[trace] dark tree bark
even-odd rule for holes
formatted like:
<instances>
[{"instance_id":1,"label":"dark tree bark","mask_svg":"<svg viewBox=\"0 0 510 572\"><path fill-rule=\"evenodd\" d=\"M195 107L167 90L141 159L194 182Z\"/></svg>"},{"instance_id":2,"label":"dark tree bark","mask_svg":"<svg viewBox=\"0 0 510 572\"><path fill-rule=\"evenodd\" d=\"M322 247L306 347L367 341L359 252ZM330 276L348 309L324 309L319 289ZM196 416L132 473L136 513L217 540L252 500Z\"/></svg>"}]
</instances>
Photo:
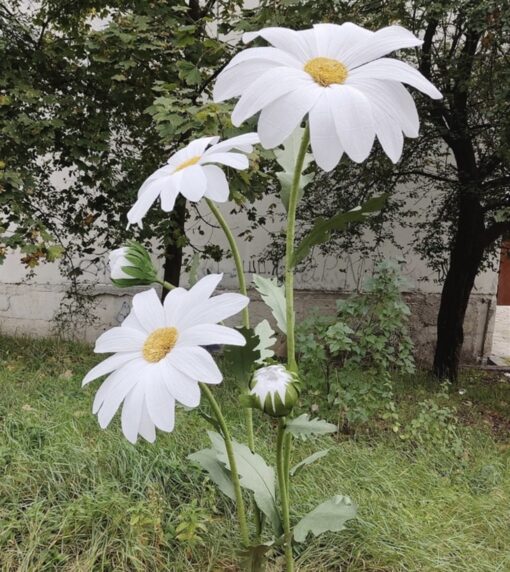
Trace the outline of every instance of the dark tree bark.
<instances>
[{"instance_id":1,"label":"dark tree bark","mask_svg":"<svg viewBox=\"0 0 510 572\"><path fill-rule=\"evenodd\" d=\"M450 258L450 263L443 287L437 323L437 340L434 361L434 374L440 379L457 380L460 358L464 337L464 320L474 282L479 270L485 252L483 213L477 198L470 193L466 193L460 196L458 226Z\"/></svg>"},{"instance_id":2,"label":"dark tree bark","mask_svg":"<svg viewBox=\"0 0 510 572\"><path fill-rule=\"evenodd\" d=\"M165 249L165 259L163 267L164 273L164 280L175 286L179 286L183 255L182 241L177 239L185 234L186 204L184 197L179 196L176 201L174 209L171 214L172 220L174 227L171 238L168 242ZM167 290L163 288L162 297L163 301L168 291Z\"/></svg>"}]
</instances>

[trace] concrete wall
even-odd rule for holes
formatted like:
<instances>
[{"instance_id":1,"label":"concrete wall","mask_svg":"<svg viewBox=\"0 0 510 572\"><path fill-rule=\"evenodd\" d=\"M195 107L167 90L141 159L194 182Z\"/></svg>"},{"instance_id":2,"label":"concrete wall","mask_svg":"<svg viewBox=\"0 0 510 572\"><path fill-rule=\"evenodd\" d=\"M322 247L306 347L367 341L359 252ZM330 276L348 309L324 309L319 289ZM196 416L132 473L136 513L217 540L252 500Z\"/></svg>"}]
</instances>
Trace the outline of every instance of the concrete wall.
<instances>
[{"instance_id":1,"label":"concrete wall","mask_svg":"<svg viewBox=\"0 0 510 572\"><path fill-rule=\"evenodd\" d=\"M12 254L0 268L0 332L7 334L41 336L55 334L55 315L59 312L68 286L60 275L57 264L48 264L40 267L30 280L26 280L26 272L19 262L19 256ZM396 228L395 232L401 248L385 244L374 254L402 260L401 270L408 283L404 295L411 308L411 331L416 344L417 357L424 362L430 361L435 341L435 325L440 298L441 284L422 261L409 248L409 230ZM374 259L364 259L355 253L341 258L316 256L312 267L296 276L296 309L299 317L307 314L315 307L325 314L334 313L336 299L360 288L366 278L373 273ZM104 330L120 323L127 314L131 298L136 289L120 290L110 285L105 259L102 265L88 269L87 279L82 285L90 291L92 303L90 317L94 317L94 323L84 324L78 313L72 316L72 325L63 331L65 336L92 341ZM464 360L473 362L490 353L497 284L497 272L486 272L478 277L465 322ZM274 268L263 259L263 252L270 238L266 231L259 231L253 241L239 243L249 282L253 273L269 276L281 275L281 268ZM225 246L225 240L205 207L200 204L201 215L211 224L203 237L199 234L195 222L191 221L187 230L193 242L198 245L209 242ZM206 261L200 267L200 275L212 272L223 272L222 289L237 290L237 279L232 261L227 259L220 262ZM251 308L255 323L264 317L269 317L269 312L256 293L252 291L253 302ZM230 205L221 205L236 234L245 229L244 214L230 215ZM278 229L282 223L276 219L268 222L268 229ZM262 212L266 205L263 200L258 206Z\"/></svg>"}]
</instances>

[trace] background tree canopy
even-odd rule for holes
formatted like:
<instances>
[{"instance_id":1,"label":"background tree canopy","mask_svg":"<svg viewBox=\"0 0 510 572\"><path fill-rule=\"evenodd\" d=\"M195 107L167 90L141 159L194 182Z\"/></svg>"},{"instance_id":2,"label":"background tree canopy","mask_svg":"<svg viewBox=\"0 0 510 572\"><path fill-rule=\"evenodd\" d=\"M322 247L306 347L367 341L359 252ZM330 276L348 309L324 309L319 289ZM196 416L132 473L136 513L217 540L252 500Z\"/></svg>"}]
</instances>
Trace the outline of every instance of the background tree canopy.
<instances>
[{"instance_id":1,"label":"background tree canopy","mask_svg":"<svg viewBox=\"0 0 510 572\"><path fill-rule=\"evenodd\" d=\"M141 182L174 149L200 134L231 134L228 106L212 104L208 96L215 76L237 48L216 38L213 21L222 36L275 24L300 29L320 20L339 23L349 20L373 29L398 22L424 39L423 47L400 54L434 82L444 94L444 101L431 102L415 94L423 124L419 139L406 141L403 159L395 167L378 151L360 166L344 160L331 175L317 173L307 190L299 212L303 233L318 216L327 217L352 207L379 192L391 193L387 208L370 223L380 239L392 238L392 222L414 225L416 250L444 280L435 368L437 375L455 378L463 336L462 323L476 274L489 260L499 238L510 229L509 117L510 95L509 35L510 10L508 1L439 1L435 2L304 0L261 0L257 9L243 10L241 0L174 2L46 1L31 12L22 12L20 0L0 3L0 161L0 224L2 228L0 256L10 247L22 247L24 262L30 267L63 254L63 267L74 281L85 269L74 263L76 251L99 260L98 244L108 251L128 235L121 224ZM190 209L181 201L170 218L153 208L140 236L142 240L164 235L165 279L177 283L182 261L183 226ZM276 182L266 180L262 160L260 170L234 179L234 197L240 204L274 188ZM329 251L341 255L346 249L359 248L360 226L338 237ZM435 198L427 212L414 219L406 199L432 194ZM54 173L65 173L66 190L56 188ZM264 214L250 210L253 224L264 223ZM272 256L278 262L282 252L277 239ZM222 256L213 247L202 255Z\"/></svg>"}]
</instances>

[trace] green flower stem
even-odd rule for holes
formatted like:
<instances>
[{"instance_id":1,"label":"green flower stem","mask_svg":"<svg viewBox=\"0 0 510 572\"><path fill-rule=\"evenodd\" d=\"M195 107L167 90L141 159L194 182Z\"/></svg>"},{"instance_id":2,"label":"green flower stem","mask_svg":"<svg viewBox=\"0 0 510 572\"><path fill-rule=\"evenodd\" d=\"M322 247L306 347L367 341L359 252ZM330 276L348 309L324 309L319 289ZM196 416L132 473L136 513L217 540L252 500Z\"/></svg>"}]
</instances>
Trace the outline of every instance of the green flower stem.
<instances>
[{"instance_id":1,"label":"green flower stem","mask_svg":"<svg viewBox=\"0 0 510 572\"><path fill-rule=\"evenodd\" d=\"M292 446L292 435L286 431L284 439L284 472L286 480L286 487L288 495L290 490L290 458Z\"/></svg>"},{"instance_id":2,"label":"green flower stem","mask_svg":"<svg viewBox=\"0 0 510 572\"><path fill-rule=\"evenodd\" d=\"M223 231L228 241L235 263L239 286L240 293L247 296L247 292L246 281L241 256L234 236L226 220L214 202L208 199L205 200ZM255 446L253 422L253 414L251 408L244 408L245 424L246 424L248 445L251 451L255 451ZM262 527L260 511L254 501L253 506L257 533L257 537L260 537ZM243 309L243 326L248 329L250 326L250 320L248 307Z\"/></svg>"},{"instance_id":3,"label":"green flower stem","mask_svg":"<svg viewBox=\"0 0 510 572\"><path fill-rule=\"evenodd\" d=\"M209 401L223 434L227 454L229 462L230 470L236 498L236 506L239 523L242 542L245 547L249 546L250 542L246 517L245 507L234 453L231 436L219 405L208 386L204 383L200 383L201 389Z\"/></svg>"},{"instance_id":4,"label":"green flower stem","mask_svg":"<svg viewBox=\"0 0 510 572\"><path fill-rule=\"evenodd\" d=\"M240 292L247 297L247 292L246 283L242 261L236 241L232 232L221 212L213 201L206 199L207 204L217 220L220 226L224 232L229 243L230 248L233 255L237 273ZM243 311L243 325L246 329L250 327L250 321L248 308L246 307Z\"/></svg>"},{"instance_id":5,"label":"green flower stem","mask_svg":"<svg viewBox=\"0 0 510 572\"><path fill-rule=\"evenodd\" d=\"M175 289L175 286L168 282L163 280L158 280L157 282L162 285L162 286L168 290L172 290Z\"/></svg>"},{"instance_id":6,"label":"green flower stem","mask_svg":"<svg viewBox=\"0 0 510 572\"><path fill-rule=\"evenodd\" d=\"M281 417L278 421L277 446L277 470L281 504L282 510L282 516L284 532L286 572L293 572L294 568L294 563L292 551L292 533L290 525L289 491L287 485L288 480L285 471L285 444L286 440L285 427L285 419Z\"/></svg>"},{"instance_id":7,"label":"green flower stem","mask_svg":"<svg viewBox=\"0 0 510 572\"><path fill-rule=\"evenodd\" d=\"M286 241L285 280L286 312L287 344L287 358L288 366L291 371L297 372L297 365L295 355L295 324L294 301L294 268L293 264L295 232L296 216L297 206L299 198L299 186L303 168L304 161L310 138L309 129L308 124L305 129L296 161L289 199Z\"/></svg>"}]
</instances>

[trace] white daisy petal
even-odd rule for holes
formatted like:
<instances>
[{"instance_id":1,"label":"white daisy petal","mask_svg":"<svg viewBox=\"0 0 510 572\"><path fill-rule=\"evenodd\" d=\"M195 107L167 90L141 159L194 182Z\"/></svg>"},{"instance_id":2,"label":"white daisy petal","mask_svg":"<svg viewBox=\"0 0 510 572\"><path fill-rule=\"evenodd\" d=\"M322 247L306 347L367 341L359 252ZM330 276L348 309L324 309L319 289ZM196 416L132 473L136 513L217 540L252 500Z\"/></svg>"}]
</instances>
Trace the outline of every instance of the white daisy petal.
<instances>
[{"instance_id":1,"label":"white daisy petal","mask_svg":"<svg viewBox=\"0 0 510 572\"><path fill-rule=\"evenodd\" d=\"M97 353L124 352L133 352L140 351L145 340L146 335L139 330L126 327L115 327L102 334L96 341L94 352Z\"/></svg>"},{"instance_id":2,"label":"white daisy petal","mask_svg":"<svg viewBox=\"0 0 510 572\"><path fill-rule=\"evenodd\" d=\"M194 140L189 144L187 148L191 156L201 156L209 145L215 145L219 140L219 136L214 136L212 137L205 137Z\"/></svg>"},{"instance_id":3,"label":"white daisy petal","mask_svg":"<svg viewBox=\"0 0 510 572\"><path fill-rule=\"evenodd\" d=\"M127 215L128 220L130 224L139 224L151 206L159 195L159 190L157 187L153 187L144 191L144 192L139 194L138 198L133 206L129 211Z\"/></svg>"},{"instance_id":4,"label":"white daisy petal","mask_svg":"<svg viewBox=\"0 0 510 572\"><path fill-rule=\"evenodd\" d=\"M207 186L205 194L206 197L216 202L227 202L230 193L227 179L223 171L217 165L204 165L203 170L207 179Z\"/></svg>"},{"instance_id":5,"label":"white daisy petal","mask_svg":"<svg viewBox=\"0 0 510 572\"><path fill-rule=\"evenodd\" d=\"M419 118L413 98L402 84L392 81L387 81L371 79L349 78L347 83L364 93L369 99L372 102L385 111L401 128L407 137L417 137L419 130Z\"/></svg>"},{"instance_id":6,"label":"white daisy petal","mask_svg":"<svg viewBox=\"0 0 510 572\"><path fill-rule=\"evenodd\" d=\"M145 334L146 332L142 325L141 324L136 317L135 313L132 309L127 317L124 320L121 325L121 327L125 327L134 329L139 330Z\"/></svg>"},{"instance_id":7,"label":"white daisy petal","mask_svg":"<svg viewBox=\"0 0 510 572\"><path fill-rule=\"evenodd\" d=\"M279 145L285 141L301 123L304 117L312 107L321 95L322 89L313 82L300 89L286 94L262 109L259 119L258 126L258 130L262 145L267 149L271 149Z\"/></svg>"},{"instance_id":8,"label":"white daisy petal","mask_svg":"<svg viewBox=\"0 0 510 572\"><path fill-rule=\"evenodd\" d=\"M182 170L182 182L180 192L189 200L195 202L199 201L204 195L206 188L206 178L202 168L200 165L193 165Z\"/></svg>"},{"instance_id":9,"label":"white daisy petal","mask_svg":"<svg viewBox=\"0 0 510 572\"><path fill-rule=\"evenodd\" d=\"M148 333L159 328L164 327L164 318L162 310L162 304L154 288L137 294L133 298L133 309L139 322Z\"/></svg>"},{"instance_id":10,"label":"white daisy petal","mask_svg":"<svg viewBox=\"0 0 510 572\"><path fill-rule=\"evenodd\" d=\"M196 283L188 292L185 303L189 310L196 307L196 305L209 299L223 277L222 273L218 274L209 274L198 281Z\"/></svg>"},{"instance_id":11,"label":"white daisy petal","mask_svg":"<svg viewBox=\"0 0 510 572\"><path fill-rule=\"evenodd\" d=\"M183 346L203 346L221 344L227 344L231 345L244 346L246 343L244 336L235 329L220 325L212 324L202 324L185 329L180 334L176 347Z\"/></svg>"},{"instance_id":12,"label":"white daisy petal","mask_svg":"<svg viewBox=\"0 0 510 572\"><path fill-rule=\"evenodd\" d=\"M205 158L208 154L223 151L229 151L232 149L236 149L244 152L249 153L253 150L253 145L258 144L260 141L258 134L254 132L250 132L227 139L210 147L203 155Z\"/></svg>"},{"instance_id":13,"label":"white daisy petal","mask_svg":"<svg viewBox=\"0 0 510 572\"><path fill-rule=\"evenodd\" d=\"M292 68L281 67L277 67L266 72L251 84L247 88L239 100L232 114L232 123L237 127L244 121L280 97L288 93L297 89L302 89L314 81L305 71Z\"/></svg>"},{"instance_id":14,"label":"white daisy petal","mask_svg":"<svg viewBox=\"0 0 510 572\"><path fill-rule=\"evenodd\" d=\"M197 407L200 402L200 388L197 381L175 368L167 358L160 362L160 365L163 370L163 377L167 390L173 397L178 402L187 407Z\"/></svg>"},{"instance_id":15,"label":"white daisy petal","mask_svg":"<svg viewBox=\"0 0 510 572\"><path fill-rule=\"evenodd\" d=\"M179 326L179 319L185 312L184 302L188 294L184 288L179 287L172 290L167 293L164 302L165 324L167 326Z\"/></svg>"},{"instance_id":16,"label":"white daisy petal","mask_svg":"<svg viewBox=\"0 0 510 572\"><path fill-rule=\"evenodd\" d=\"M180 319L180 325L183 329L191 327L198 324L216 323L224 320L229 317L238 313L249 304L249 298L240 294L232 293L226 293L210 298L209 300L202 302Z\"/></svg>"},{"instance_id":17,"label":"white daisy petal","mask_svg":"<svg viewBox=\"0 0 510 572\"><path fill-rule=\"evenodd\" d=\"M150 417L148 413L147 408L145 402L144 403L142 413L138 430L139 434L150 443L154 442L156 438L155 426Z\"/></svg>"},{"instance_id":18,"label":"white daisy petal","mask_svg":"<svg viewBox=\"0 0 510 572\"><path fill-rule=\"evenodd\" d=\"M397 26L390 26L377 31L363 43L352 48L349 54L344 57L341 62L351 69L400 49L420 46L423 42L403 27Z\"/></svg>"},{"instance_id":19,"label":"white daisy petal","mask_svg":"<svg viewBox=\"0 0 510 572\"><path fill-rule=\"evenodd\" d=\"M217 153L212 153L208 155L202 160L202 164L218 163L234 168L241 170L247 169L249 166L249 161L246 155L240 153L230 152L221 152Z\"/></svg>"},{"instance_id":20,"label":"white daisy petal","mask_svg":"<svg viewBox=\"0 0 510 572\"><path fill-rule=\"evenodd\" d=\"M219 77L226 71L235 67L239 69L246 65L256 62L264 63L268 65L276 65L294 67L298 69L302 69L302 61L296 58L287 52L283 50L273 47L257 47L244 50L235 55L221 73Z\"/></svg>"},{"instance_id":21,"label":"white daisy petal","mask_svg":"<svg viewBox=\"0 0 510 572\"><path fill-rule=\"evenodd\" d=\"M213 98L215 102L221 102L242 94L246 87L248 85L257 79L269 70L282 65L279 61L253 60L224 70L220 73L216 81L213 92ZM274 49L272 48L259 48L262 49ZM302 66L291 66L297 68Z\"/></svg>"},{"instance_id":22,"label":"white daisy petal","mask_svg":"<svg viewBox=\"0 0 510 572\"><path fill-rule=\"evenodd\" d=\"M143 379L148 375L151 364L138 360L125 366L115 374L115 382L108 387L108 391L103 394L102 399L98 413L98 420L101 428L105 428L108 426L123 400L136 384L143 383ZM95 402L94 409L100 404Z\"/></svg>"},{"instance_id":23,"label":"white daisy petal","mask_svg":"<svg viewBox=\"0 0 510 572\"><path fill-rule=\"evenodd\" d=\"M350 22L347 22L341 25L327 23L321 24L315 24L313 28L315 33L318 50L317 56L322 57L327 57L343 61L345 57L353 47L373 36L372 32Z\"/></svg>"},{"instance_id":24,"label":"white daisy petal","mask_svg":"<svg viewBox=\"0 0 510 572\"><path fill-rule=\"evenodd\" d=\"M223 378L221 372L210 354L204 349L200 347L186 347L180 346L173 349L166 357L170 364L187 375L197 380L210 384L217 384L221 382Z\"/></svg>"},{"instance_id":25,"label":"white daisy petal","mask_svg":"<svg viewBox=\"0 0 510 572\"><path fill-rule=\"evenodd\" d=\"M104 375L108 374L134 359L140 357L140 351L134 352L124 352L115 354L107 358L90 370L83 380L82 385L83 386Z\"/></svg>"},{"instance_id":26,"label":"white daisy petal","mask_svg":"<svg viewBox=\"0 0 510 572\"><path fill-rule=\"evenodd\" d=\"M312 52L308 43L299 32L289 29L281 27L268 27L255 32L248 32L243 35L243 40L246 44L252 41L257 37L261 37L277 48L292 55L301 62L305 62L310 58L314 57L314 53Z\"/></svg>"},{"instance_id":27,"label":"white daisy petal","mask_svg":"<svg viewBox=\"0 0 510 572\"><path fill-rule=\"evenodd\" d=\"M142 416L144 409L144 400L145 388L144 384L140 383L129 392L124 401L121 416L121 425L122 431L127 440L133 444L136 443Z\"/></svg>"},{"instance_id":28,"label":"white daisy petal","mask_svg":"<svg viewBox=\"0 0 510 572\"><path fill-rule=\"evenodd\" d=\"M349 77L360 78L390 80L408 84L429 96L433 99L439 99L443 97L434 85L415 69L407 64L396 59L384 58L379 59L365 64L349 72Z\"/></svg>"},{"instance_id":29,"label":"white daisy petal","mask_svg":"<svg viewBox=\"0 0 510 572\"><path fill-rule=\"evenodd\" d=\"M160 429L164 431L171 432L174 427L174 419L175 401L173 396L169 394L164 379L166 372L161 364L159 363L153 365L154 373L154 377L151 383L146 384L145 397L145 401L149 415L154 424Z\"/></svg>"},{"instance_id":30,"label":"white daisy petal","mask_svg":"<svg viewBox=\"0 0 510 572\"><path fill-rule=\"evenodd\" d=\"M343 153L343 149L335 129L331 127L334 126L333 104L331 100L331 90L324 89L321 96L309 113L311 146L314 157L319 167L328 172L332 170L339 162Z\"/></svg>"},{"instance_id":31,"label":"white daisy petal","mask_svg":"<svg viewBox=\"0 0 510 572\"><path fill-rule=\"evenodd\" d=\"M370 102L364 94L352 87L345 85L330 85L331 93L332 110L338 137L342 146L351 159L356 162L362 162L368 157L375 138L375 129Z\"/></svg>"},{"instance_id":32,"label":"white daisy petal","mask_svg":"<svg viewBox=\"0 0 510 572\"><path fill-rule=\"evenodd\" d=\"M397 163L401 156L403 149L404 138L401 130L397 123L382 110L378 109L374 113L376 135L384 151L393 163Z\"/></svg>"},{"instance_id":33,"label":"white daisy petal","mask_svg":"<svg viewBox=\"0 0 510 572\"><path fill-rule=\"evenodd\" d=\"M161 207L163 211L168 212L172 211L175 205L175 203L178 193L177 189L166 189L161 192L160 198L161 200Z\"/></svg>"}]
</instances>

